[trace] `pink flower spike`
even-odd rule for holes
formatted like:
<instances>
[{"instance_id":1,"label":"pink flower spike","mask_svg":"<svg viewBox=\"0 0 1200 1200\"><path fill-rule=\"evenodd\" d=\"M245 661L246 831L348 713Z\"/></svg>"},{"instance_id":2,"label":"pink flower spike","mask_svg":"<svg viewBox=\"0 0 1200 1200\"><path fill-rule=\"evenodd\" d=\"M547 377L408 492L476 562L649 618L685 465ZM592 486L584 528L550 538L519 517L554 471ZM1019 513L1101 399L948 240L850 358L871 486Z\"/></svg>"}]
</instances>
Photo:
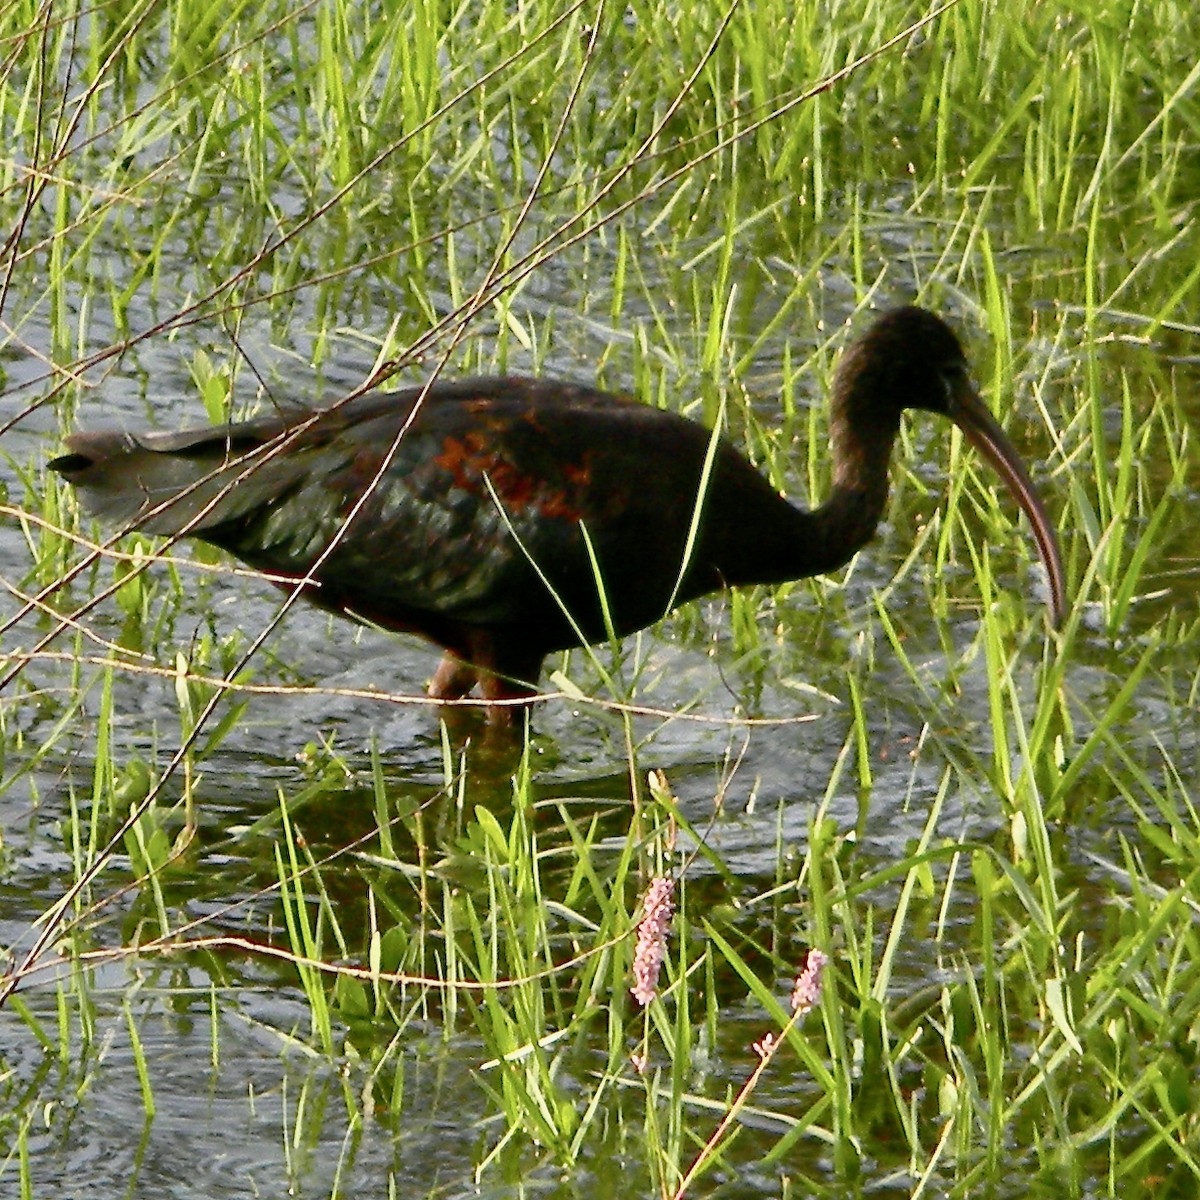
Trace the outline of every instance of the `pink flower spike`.
<instances>
[{"instance_id":1,"label":"pink flower spike","mask_svg":"<svg viewBox=\"0 0 1200 1200\"><path fill-rule=\"evenodd\" d=\"M761 1059L767 1059L774 1051L777 1044L777 1039L772 1033L768 1032L760 1039L751 1044L753 1049Z\"/></svg>"},{"instance_id":2,"label":"pink flower spike","mask_svg":"<svg viewBox=\"0 0 1200 1200\"><path fill-rule=\"evenodd\" d=\"M803 968L796 978L791 998L792 1013L799 1014L807 1013L820 1002L822 991L822 976L829 959L822 951L814 948L809 951Z\"/></svg>"},{"instance_id":3,"label":"pink flower spike","mask_svg":"<svg viewBox=\"0 0 1200 1200\"><path fill-rule=\"evenodd\" d=\"M653 879L643 901L643 915L638 927L638 937L633 966L634 984L631 993L641 1006L645 1007L656 997L658 979L666 949L666 940L673 912L673 898L674 882L670 877L661 876Z\"/></svg>"}]
</instances>

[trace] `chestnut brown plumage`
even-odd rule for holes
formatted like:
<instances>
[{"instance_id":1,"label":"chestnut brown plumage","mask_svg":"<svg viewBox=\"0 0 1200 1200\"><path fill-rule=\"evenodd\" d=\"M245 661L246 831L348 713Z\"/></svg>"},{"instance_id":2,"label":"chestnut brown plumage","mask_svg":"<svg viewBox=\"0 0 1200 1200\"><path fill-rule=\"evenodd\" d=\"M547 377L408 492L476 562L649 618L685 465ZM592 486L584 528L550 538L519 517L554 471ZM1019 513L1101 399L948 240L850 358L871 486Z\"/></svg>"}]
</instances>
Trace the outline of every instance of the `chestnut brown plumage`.
<instances>
[{"instance_id":1,"label":"chestnut brown plumage","mask_svg":"<svg viewBox=\"0 0 1200 1200\"><path fill-rule=\"evenodd\" d=\"M48 464L78 490L86 509L104 518L156 534L196 536L295 586L324 608L394 630L421 634L448 651L429 686L442 699L466 695L477 682L487 700L530 696L548 653L644 628L677 604L728 586L775 583L836 570L873 535L886 503L888 460L904 409L928 410L951 419L999 473L1032 523L1056 621L1065 608L1064 574L1053 528L1016 452L973 389L960 343L941 318L910 306L881 316L840 360L831 399L832 489L824 503L808 511L785 501L733 447L691 420L578 384L522 378L472 379L363 397L339 408L177 433L79 433L66 439L69 452Z\"/></svg>"}]
</instances>

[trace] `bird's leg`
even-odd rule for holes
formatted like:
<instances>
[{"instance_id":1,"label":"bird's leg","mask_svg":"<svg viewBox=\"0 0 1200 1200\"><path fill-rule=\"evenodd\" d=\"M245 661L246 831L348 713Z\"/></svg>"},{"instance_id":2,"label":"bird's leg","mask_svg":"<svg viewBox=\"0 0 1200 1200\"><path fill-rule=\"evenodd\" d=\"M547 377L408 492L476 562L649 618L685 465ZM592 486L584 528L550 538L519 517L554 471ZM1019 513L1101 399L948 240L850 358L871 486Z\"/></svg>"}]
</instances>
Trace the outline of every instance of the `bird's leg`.
<instances>
[{"instance_id":1,"label":"bird's leg","mask_svg":"<svg viewBox=\"0 0 1200 1200\"><path fill-rule=\"evenodd\" d=\"M440 662L428 687L429 695L440 700L457 700L466 697L478 682L481 697L488 702L488 721L493 726L511 725L527 707L520 702L536 695L542 655L524 652L523 648L506 645L502 655L497 654L495 640L484 630L473 630L466 636L463 656L447 651Z\"/></svg>"},{"instance_id":2,"label":"bird's leg","mask_svg":"<svg viewBox=\"0 0 1200 1200\"><path fill-rule=\"evenodd\" d=\"M431 697L442 700L455 700L463 698L472 690L479 678L478 669L447 651L441 660L428 686L428 692Z\"/></svg>"},{"instance_id":3,"label":"bird's leg","mask_svg":"<svg viewBox=\"0 0 1200 1200\"><path fill-rule=\"evenodd\" d=\"M488 702L488 723L494 726L509 726L522 713L524 706L518 703L510 703L530 697L536 693L536 687L504 677L485 667L476 667L447 652L441 660L428 686L428 694L435 699L450 701L464 699L478 682L482 698ZM497 704L493 701L511 701L506 704Z\"/></svg>"},{"instance_id":4,"label":"bird's leg","mask_svg":"<svg viewBox=\"0 0 1200 1200\"><path fill-rule=\"evenodd\" d=\"M481 695L488 703L488 722L493 726L523 725L528 705L518 702L530 700L537 692L537 681L541 671L543 654L528 650L515 634L503 638L479 629L471 636L470 659L476 666ZM495 703L498 701L508 701L517 703Z\"/></svg>"},{"instance_id":5,"label":"bird's leg","mask_svg":"<svg viewBox=\"0 0 1200 1200\"><path fill-rule=\"evenodd\" d=\"M491 726L506 726L521 722L529 706L528 702L537 692L536 686L505 677L488 670L480 670L479 677L481 694L488 703L488 721ZM510 701L499 705L495 701Z\"/></svg>"}]
</instances>

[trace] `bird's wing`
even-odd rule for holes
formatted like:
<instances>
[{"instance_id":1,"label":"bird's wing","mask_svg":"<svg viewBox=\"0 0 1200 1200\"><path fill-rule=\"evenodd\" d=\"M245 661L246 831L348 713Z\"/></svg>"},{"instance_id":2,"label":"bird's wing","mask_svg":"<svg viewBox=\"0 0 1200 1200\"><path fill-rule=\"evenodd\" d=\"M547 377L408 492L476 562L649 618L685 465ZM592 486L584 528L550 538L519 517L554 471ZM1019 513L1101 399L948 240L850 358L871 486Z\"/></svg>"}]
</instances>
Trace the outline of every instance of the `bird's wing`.
<instances>
[{"instance_id":1,"label":"bird's wing","mask_svg":"<svg viewBox=\"0 0 1200 1200\"><path fill-rule=\"evenodd\" d=\"M678 417L589 391L529 384L503 391L491 380L473 396L459 384L450 399L433 392L427 407L400 435L407 413L380 411L323 440L314 437L294 450L299 481L239 528L241 545L222 543L257 564L280 570L307 567L336 540L319 573L326 587L346 594L346 605L370 613L414 608L477 624L526 623L540 613L555 621L565 606L592 635L602 634L597 573L625 596L623 625L651 620L666 603L686 535L709 434Z\"/></svg>"}]
</instances>

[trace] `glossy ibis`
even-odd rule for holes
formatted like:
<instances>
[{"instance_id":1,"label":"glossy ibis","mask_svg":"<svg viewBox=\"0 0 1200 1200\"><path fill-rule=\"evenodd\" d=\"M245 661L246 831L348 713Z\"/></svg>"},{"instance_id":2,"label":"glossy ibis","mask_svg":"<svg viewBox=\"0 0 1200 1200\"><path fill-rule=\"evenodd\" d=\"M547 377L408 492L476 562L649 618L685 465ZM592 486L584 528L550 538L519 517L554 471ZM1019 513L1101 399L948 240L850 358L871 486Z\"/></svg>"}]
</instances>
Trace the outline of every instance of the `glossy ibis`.
<instances>
[{"instance_id":1,"label":"glossy ibis","mask_svg":"<svg viewBox=\"0 0 1200 1200\"><path fill-rule=\"evenodd\" d=\"M486 700L529 697L548 653L648 626L676 605L728 586L775 583L836 570L872 537L886 503L889 458L903 409L922 409L949 417L1001 475L1030 519L1048 579L1053 618L1065 610L1063 573L1054 531L1018 456L972 386L961 345L945 323L927 310L908 306L882 315L839 361L831 400L832 490L823 504L809 511L791 505L731 446L691 420L578 384L521 378L473 379L368 396L337 408L173 433L82 432L66 439L69 452L48 464L79 490L89 512L151 533L199 537L294 587L323 608L393 630L421 634L447 651L429 686L434 697L459 699L477 684Z\"/></svg>"}]
</instances>

